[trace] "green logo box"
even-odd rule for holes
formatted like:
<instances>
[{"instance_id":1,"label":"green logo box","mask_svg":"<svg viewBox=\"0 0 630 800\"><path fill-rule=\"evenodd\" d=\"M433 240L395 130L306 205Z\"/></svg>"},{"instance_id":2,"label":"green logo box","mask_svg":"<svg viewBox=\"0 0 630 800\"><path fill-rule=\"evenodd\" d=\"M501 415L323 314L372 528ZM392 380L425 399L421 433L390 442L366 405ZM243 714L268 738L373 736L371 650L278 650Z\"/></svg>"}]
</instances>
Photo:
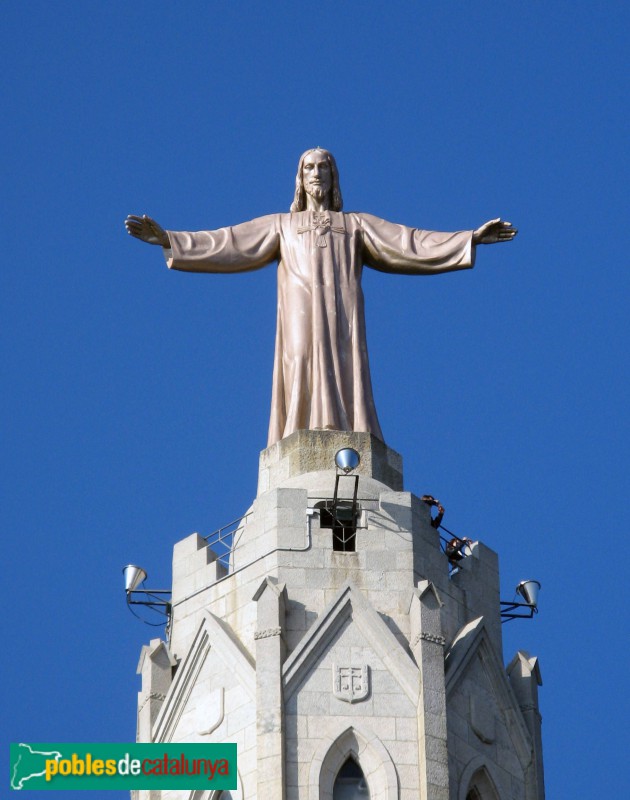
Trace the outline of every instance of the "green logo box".
<instances>
[{"instance_id":1,"label":"green logo box","mask_svg":"<svg viewBox=\"0 0 630 800\"><path fill-rule=\"evenodd\" d=\"M56 790L185 789L235 789L237 785L237 746L233 743L214 744L184 743L175 744L111 743L11 743L10 748L10 787L15 790Z\"/></svg>"}]
</instances>

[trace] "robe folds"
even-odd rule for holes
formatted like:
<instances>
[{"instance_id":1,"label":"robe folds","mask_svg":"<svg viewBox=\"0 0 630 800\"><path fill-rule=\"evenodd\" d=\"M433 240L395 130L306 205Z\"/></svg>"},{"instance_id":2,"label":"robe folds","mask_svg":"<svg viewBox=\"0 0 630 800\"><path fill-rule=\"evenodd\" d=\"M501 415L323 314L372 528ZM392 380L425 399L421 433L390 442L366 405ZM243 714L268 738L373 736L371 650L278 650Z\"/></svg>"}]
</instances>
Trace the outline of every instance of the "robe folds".
<instances>
[{"instance_id":1,"label":"robe folds","mask_svg":"<svg viewBox=\"0 0 630 800\"><path fill-rule=\"evenodd\" d=\"M213 231L189 232L168 231L172 249L165 252L169 268L186 271L226 273L253 270L277 261L278 303L272 398L268 447L299 429L327 429L370 432L383 440L374 402L369 368L361 278L364 265L386 272L408 274L430 274L473 267L475 251L471 231L451 233L425 231L391 223L368 214L306 211L274 214Z\"/></svg>"}]
</instances>

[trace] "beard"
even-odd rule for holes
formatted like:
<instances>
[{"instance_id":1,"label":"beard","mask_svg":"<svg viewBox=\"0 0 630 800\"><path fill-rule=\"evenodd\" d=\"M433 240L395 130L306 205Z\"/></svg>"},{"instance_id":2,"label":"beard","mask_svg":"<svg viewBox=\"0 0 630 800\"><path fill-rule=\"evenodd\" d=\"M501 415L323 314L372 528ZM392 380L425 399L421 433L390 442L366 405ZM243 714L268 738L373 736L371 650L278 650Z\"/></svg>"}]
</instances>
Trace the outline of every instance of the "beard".
<instances>
[{"instance_id":1,"label":"beard","mask_svg":"<svg viewBox=\"0 0 630 800\"><path fill-rule=\"evenodd\" d=\"M317 185L306 185L305 188L306 193L310 195L315 200L321 203L326 198L329 193L324 187Z\"/></svg>"}]
</instances>

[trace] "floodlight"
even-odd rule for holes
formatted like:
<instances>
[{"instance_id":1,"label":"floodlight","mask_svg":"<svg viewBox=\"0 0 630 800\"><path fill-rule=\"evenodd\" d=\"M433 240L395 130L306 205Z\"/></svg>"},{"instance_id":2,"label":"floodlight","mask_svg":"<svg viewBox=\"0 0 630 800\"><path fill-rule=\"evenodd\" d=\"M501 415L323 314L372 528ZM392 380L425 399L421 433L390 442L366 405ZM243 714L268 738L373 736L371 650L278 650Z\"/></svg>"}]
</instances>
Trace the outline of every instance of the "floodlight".
<instances>
[{"instance_id":1,"label":"floodlight","mask_svg":"<svg viewBox=\"0 0 630 800\"><path fill-rule=\"evenodd\" d=\"M358 452L352 448L341 448L335 455L335 465L346 474L354 470L359 466L360 460L360 456Z\"/></svg>"},{"instance_id":2,"label":"floodlight","mask_svg":"<svg viewBox=\"0 0 630 800\"><path fill-rule=\"evenodd\" d=\"M532 618L538 611L538 593L541 587L540 581L535 580L526 580L520 582L515 589L516 594L523 598L526 602L508 601L500 601L502 623L504 622L519 618Z\"/></svg>"},{"instance_id":3,"label":"floodlight","mask_svg":"<svg viewBox=\"0 0 630 800\"><path fill-rule=\"evenodd\" d=\"M516 588L516 592L525 600L526 604L534 608L537 608L538 598L538 594L542 584L536 580L526 580L519 583Z\"/></svg>"},{"instance_id":4,"label":"floodlight","mask_svg":"<svg viewBox=\"0 0 630 800\"><path fill-rule=\"evenodd\" d=\"M125 581L125 591L128 593L133 592L139 584L143 583L147 578L147 574L145 570L138 566L129 564L122 569Z\"/></svg>"}]
</instances>

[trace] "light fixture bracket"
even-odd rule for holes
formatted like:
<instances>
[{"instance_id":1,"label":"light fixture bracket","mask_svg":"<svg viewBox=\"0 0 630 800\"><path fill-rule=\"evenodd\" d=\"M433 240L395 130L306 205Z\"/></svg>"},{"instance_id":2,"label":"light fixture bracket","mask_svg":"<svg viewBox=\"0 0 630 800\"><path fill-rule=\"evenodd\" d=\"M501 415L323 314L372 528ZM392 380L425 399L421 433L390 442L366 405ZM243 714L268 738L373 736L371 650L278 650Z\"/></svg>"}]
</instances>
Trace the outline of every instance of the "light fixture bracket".
<instances>
[{"instance_id":1,"label":"light fixture bracket","mask_svg":"<svg viewBox=\"0 0 630 800\"><path fill-rule=\"evenodd\" d=\"M129 564L123 568L125 583L126 604L132 612L131 605L138 605L145 606L164 615L169 626L172 607L170 600L171 590L136 588L147 580L147 574L144 569L136 565ZM139 618L147 624L153 624L146 620ZM147 599L137 599L142 597Z\"/></svg>"}]
</instances>

